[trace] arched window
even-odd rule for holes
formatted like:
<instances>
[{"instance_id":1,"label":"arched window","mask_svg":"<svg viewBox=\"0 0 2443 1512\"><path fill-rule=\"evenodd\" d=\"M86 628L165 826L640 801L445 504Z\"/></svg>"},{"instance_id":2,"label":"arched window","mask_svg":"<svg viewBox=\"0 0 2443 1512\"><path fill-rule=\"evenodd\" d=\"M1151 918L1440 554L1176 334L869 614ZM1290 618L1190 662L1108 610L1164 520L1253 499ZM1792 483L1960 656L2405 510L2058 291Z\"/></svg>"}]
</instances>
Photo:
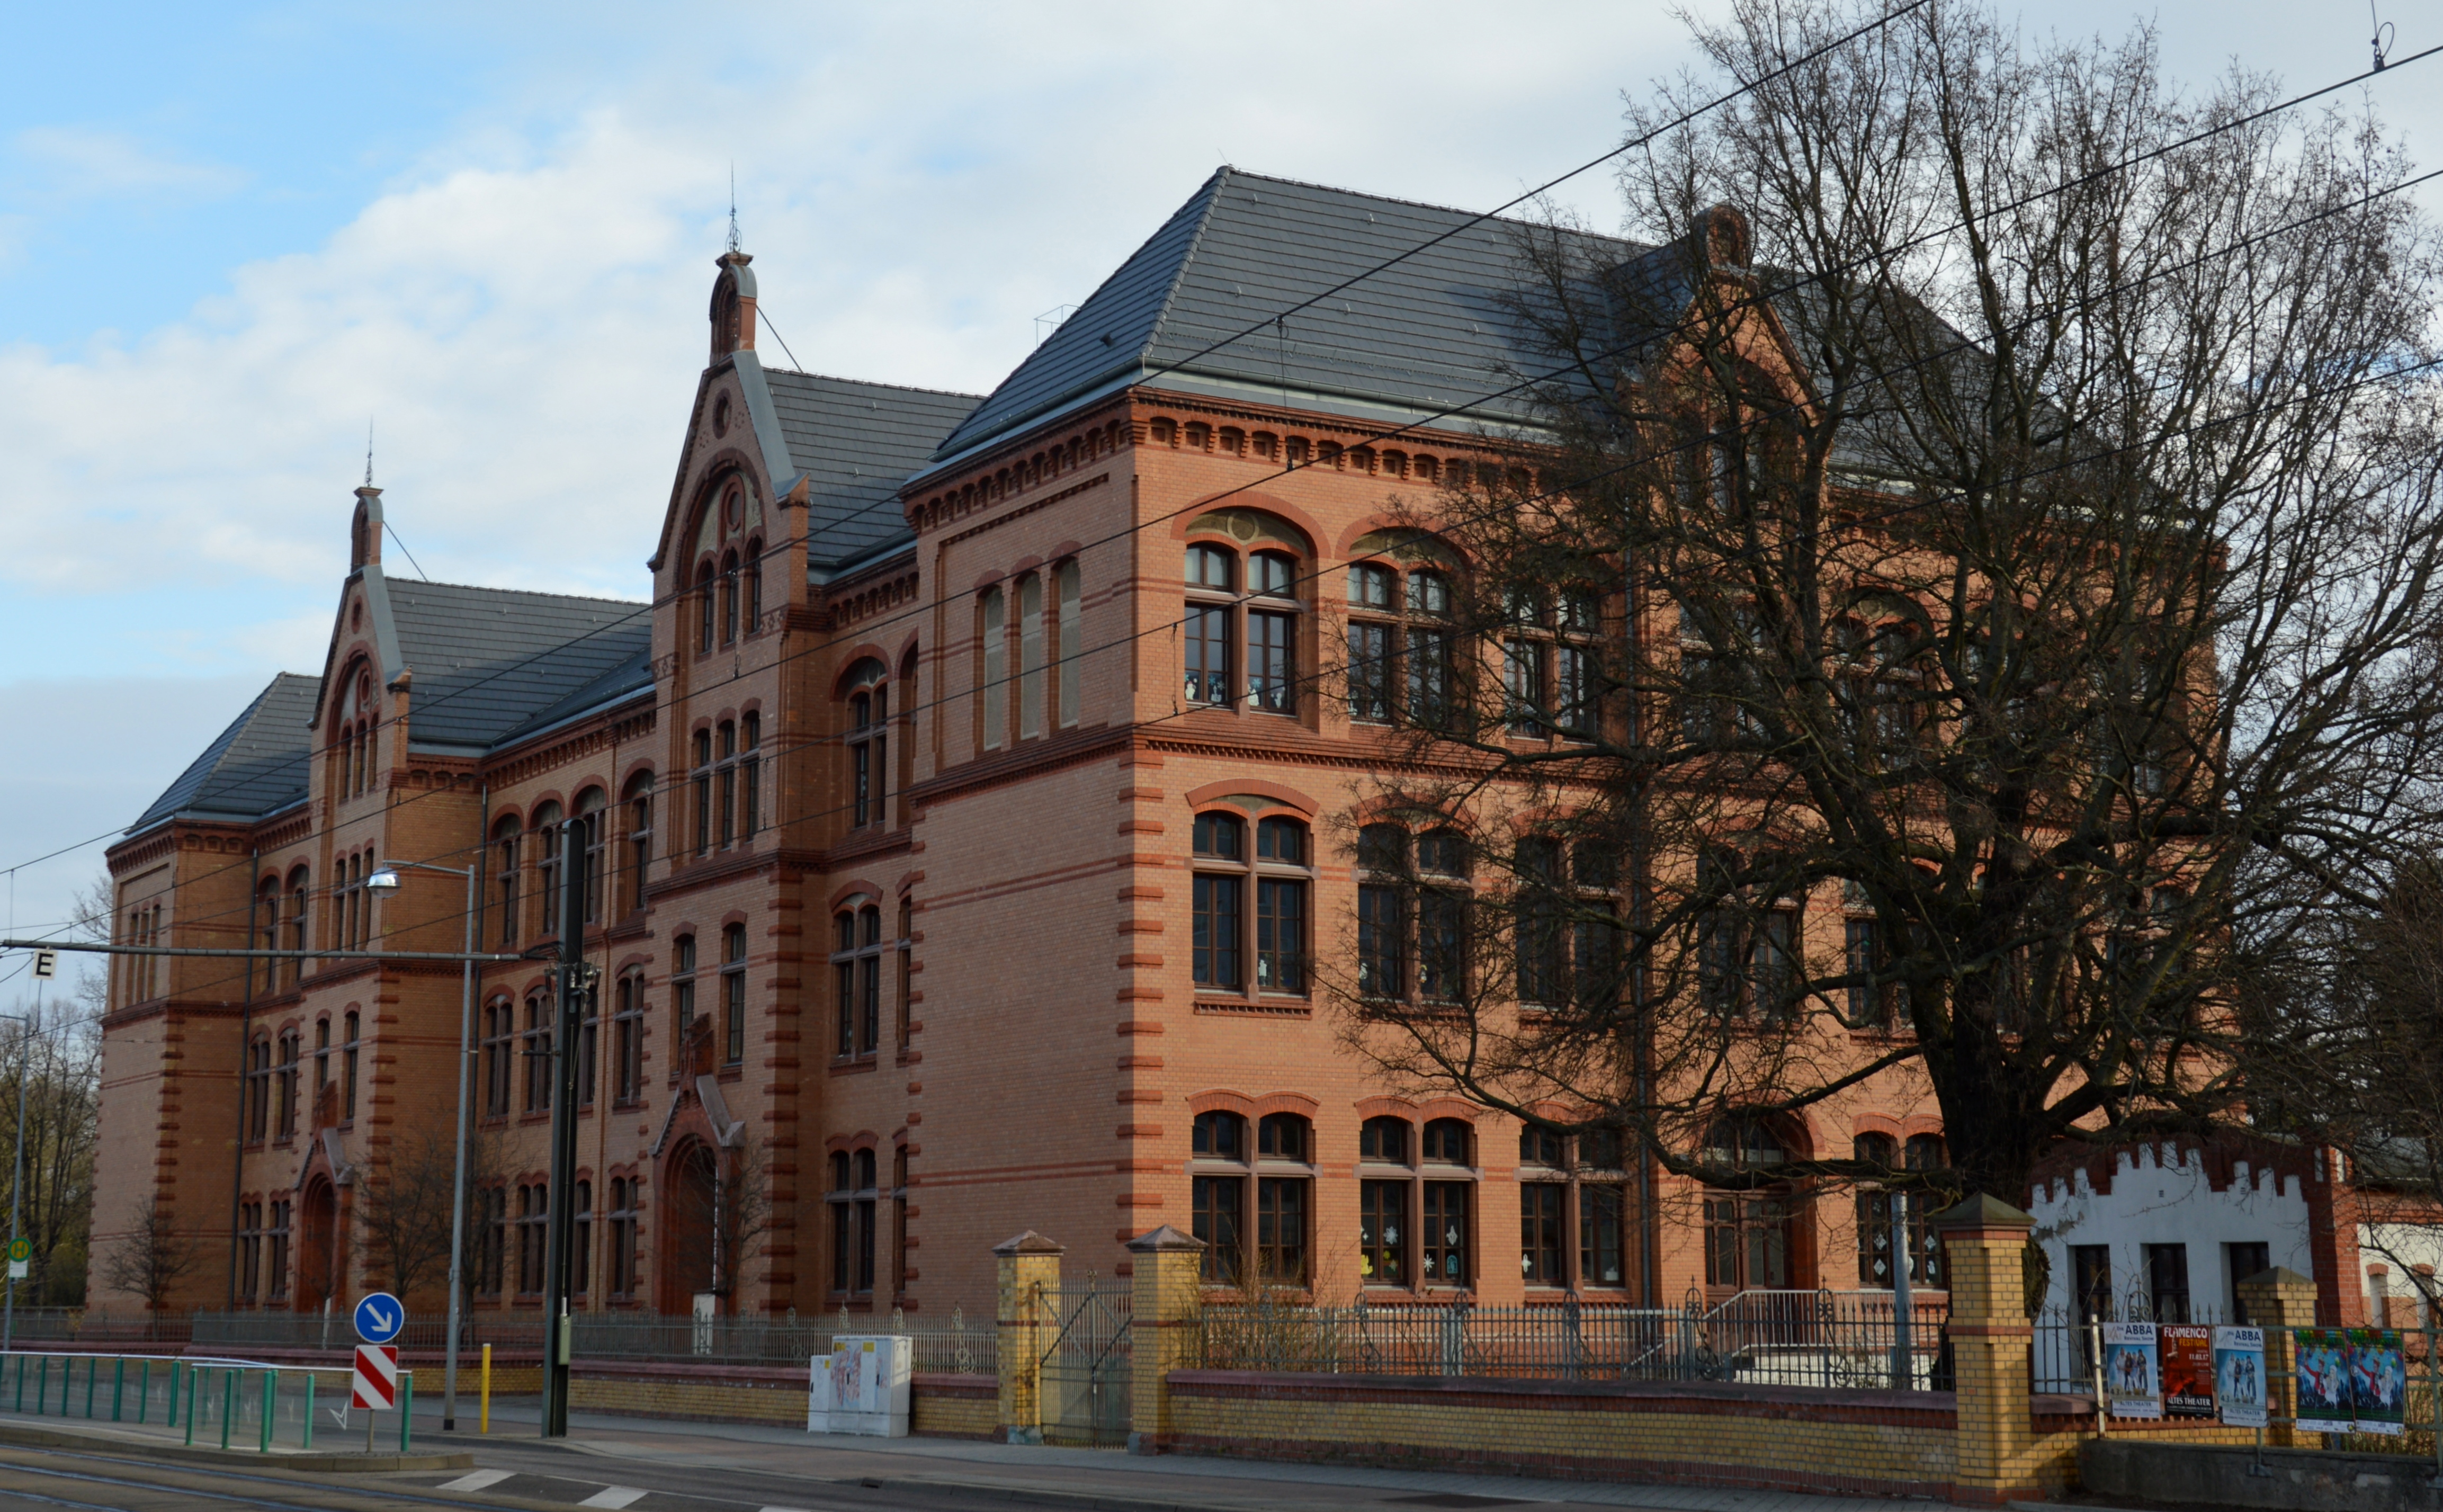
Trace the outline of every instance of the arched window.
<instances>
[{"instance_id":1,"label":"arched window","mask_svg":"<svg viewBox=\"0 0 2443 1512\"><path fill-rule=\"evenodd\" d=\"M645 979L641 972L632 971L620 976L615 986L614 1027L614 1079L613 1101L620 1107L636 1103L642 1094L642 1034L644 1023Z\"/></svg>"},{"instance_id":2,"label":"arched window","mask_svg":"<svg viewBox=\"0 0 2443 1512\"><path fill-rule=\"evenodd\" d=\"M278 876L270 876L261 879L257 889L253 910L253 925L258 950L280 950L281 892ZM262 991L276 990L279 976L277 957L266 957L262 963ZM248 994L255 990L256 964L249 960L247 968Z\"/></svg>"},{"instance_id":3,"label":"arched window","mask_svg":"<svg viewBox=\"0 0 2443 1512\"><path fill-rule=\"evenodd\" d=\"M852 666L846 677L846 731L844 739L849 763L848 781L852 822L855 828L886 822L889 784L889 688L886 669L880 661L868 657Z\"/></svg>"},{"instance_id":4,"label":"arched window","mask_svg":"<svg viewBox=\"0 0 2443 1512\"><path fill-rule=\"evenodd\" d=\"M836 1055L842 1058L869 1056L878 1051L883 941L880 909L871 904L858 908L844 908L835 916L833 964L835 972L836 1021Z\"/></svg>"},{"instance_id":5,"label":"arched window","mask_svg":"<svg viewBox=\"0 0 2443 1512\"><path fill-rule=\"evenodd\" d=\"M522 824L518 816L509 813L494 823L492 843L493 902L499 916L499 940L502 945L514 945L520 937L520 875Z\"/></svg>"},{"instance_id":6,"label":"arched window","mask_svg":"<svg viewBox=\"0 0 2443 1512\"><path fill-rule=\"evenodd\" d=\"M876 1154L871 1148L853 1152L835 1152L831 1160L831 1189L826 1198L832 1211L833 1291L843 1295L872 1293L875 1283L877 1249L875 1228L878 1197Z\"/></svg>"},{"instance_id":7,"label":"arched window","mask_svg":"<svg viewBox=\"0 0 2443 1512\"><path fill-rule=\"evenodd\" d=\"M1039 574L1028 573L1018 583L1019 659L1019 733L1021 740L1040 737L1045 729L1047 680L1046 641L1043 581Z\"/></svg>"},{"instance_id":8,"label":"arched window","mask_svg":"<svg viewBox=\"0 0 2443 1512\"><path fill-rule=\"evenodd\" d=\"M734 1066L743 1062L745 1041L746 999L746 931L744 925L733 924L724 927L722 983L723 1015L722 1064Z\"/></svg>"},{"instance_id":9,"label":"arched window","mask_svg":"<svg viewBox=\"0 0 2443 1512\"><path fill-rule=\"evenodd\" d=\"M300 866L291 871L287 882L286 929L288 950L302 953L287 960L285 979L289 986L294 987L302 977L304 963L301 954L307 949L308 931L308 915L307 901L310 890L310 875L307 867Z\"/></svg>"},{"instance_id":10,"label":"arched window","mask_svg":"<svg viewBox=\"0 0 2443 1512\"><path fill-rule=\"evenodd\" d=\"M1518 1150L1522 1226L1521 1270L1528 1286L1622 1289L1627 1288L1628 1230L1626 1143L1618 1128L1590 1130L1572 1138L1544 1125L1522 1124ZM1578 1238L1573 1250L1567 1238L1573 1226ZM1574 1270L1563 1270L1574 1255Z\"/></svg>"},{"instance_id":11,"label":"arched window","mask_svg":"<svg viewBox=\"0 0 2443 1512\"><path fill-rule=\"evenodd\" d=\"M638 773L628 781L624 802L627 813L625 884L621 892L622 911L631 913L644 907L652 842L653 776L650 771Z\"/></svg>"},{"instance_id":12,"label":"arched window","mask_svg":"<svg viewBox=\"0 0 2443 1512\"><path fill-rule=\"evenodd\" d=\"M1305 996L1312 859L1309 832L1303 821L1285 816L1267 817L1255 825L1254 846L1247 844L1247 821L1232 812L1212 810L1196 816L1192 834L1192 959L1194 979L1202 994Z\"/></svg>"},{"instance_id":13,"label":"arched window","mask_svg":"<svg viewBox=\"0 0 2443 1512\"><path fill-rule=\"evenodd\" d=\"M543 802L534 812L531 824L537 842L537 911L539 918L535 932L546 936L558 933L561 914L560 879L562 807L557 801Z\"/></svg>"},{"instance_id":14,"label":"arched window","mask_svg":"<svg viewBox=\"0 0 2443 1512\"><path fill-rule=\"evenodd\" d=\"M1405 1287L1410 1284L1412 1273L1409 1258L1415 1239L1408 1218L1415 1179L1411 1171L1410 1123L1397 1116L1380 1116L1364 1120L1359 1134L1360 1193L1360 1281L1366 1286Z\"/></svg>"},{"instance_id":15,"label":"arched window","mask_svg":"<svg viewBox=\"0 0 2443 1512\"><path fill-rule=\"evenodd\" d=\"M1402 712L1410 722L1429 728L1441 723L1448 708L1451 672L1450 593L1448 579L1439 570L1420 567L1404 572L1390 563L1368 562L1349 567L1346 587L1349 614L1347 691L1351 720L1386 724Z\"/></svg>"},{"instance_id":16,"label":"arched window","mask_svg":"<svg viewBox=\"0 0 2443 1512\"><path fill-rule=\"evenodd\" d=\"M1056 642L1054 649L1058 689L1058 723L1062 728L1074 727L1079 723L1082 701L1082 659L1081 575L1079 563L1074 560L1061 563L1056 570Z\"/></svg>"},{"instance_id":17,"label":"arched window","mask_svg":"<svg viewBox=\"0 0 2443 1512\"><path fill-rule=\"evenodd\" d=\"M1185 694L1189 703L1225 707L1242 691L1249 709L1294 715L1298 710L1298 646L1301 578L1296 556L1267 549L1252 553L1244 563L1246 587L1243 599L1231 596L1242 565L1236 550L1221 544L1200 543L1187 547Z\"/></svg>"},{"instance_id":18,"label":"arched window","mask_svg":"<svg viewBox=\"0 0 2443 1512\"><path fill-rule=\"evenodd\" d=\"M698 603L698 648L700 654L707 654L714 649L716 612L714 579L716 570L712 561L707 560L698 567L696 592Z\"/></svg>"},{"instance_id":19,"label":"arched window","mask_svg":"<svg viewBox=\"0 0 2443 1512\"><path fill-rule=\"evenodd\" d=\"M1358 966L1360 988L1367 997L1433 1003L1457 1001L1463 986L1469 911L1468 860L1466 838L1454 828L1435 827L1412 839L1399 823L1380 822L1363 827L1358 842Z\"/></svg>"},{"instance_id":20,"label":"arched window","mask_svg":"<svg viewBox=\"0 0 2443 1512\"><path fill-rule=\"evenodd\" d=\"M736 839L737 803L737 733L734 722L722 720L716 730L716 823L717 844L724 849L729 848Z\"/></svg>"},{"instance_id":21,"label":"arched window","mask_svg":"<svg viewBox=\"0 0 2443 1512\"><path fill-rule=\"evenodd\" d=\"M1702 1163L1728 1177L1765 1178L1760 1184L1736 1187L1710 1186L1703 1196L1707 1286L1716 1290L1783 1289L1797 1285L1793 1251L1795 1210L1789 1185L1768 1180L1789 1156L1779 1136L1760 1118L1724 1117L1709 1127L1700 1154Z\"/></svg>"},{"instance_id":22,"label":"arched window","mask_svg":"<svg viewBox=\"0 0 2443 1512\"><path fill-rule=\"evenodd\" d=\"M342 1047L341 1094L341 1122L354 1123L357 1111L360 1048L360 1014L351 1010L344 1017L344 1040Z\"/></svg>"},{"instance_id":23,"label":"arched window","mask_svg":"<svg viewBox=\"0 0 2443 1512\"><path fill-rule=\"evenodd\" d=\"M733 644L738 637L740 612L738 558L736 552L725 553L721 566L722 645Z\"/></svg>"},{"instance_id":24,"label":"arched window","mask_svg":"<svg viewBox=\"0 0 2443 1512\"><path fill-rule=\"evenodd\" d=\"M980 746L984 750L1000 750L1007 740L1007 653L1006 602L1002 590L997 586L985 590L979 608L979 632L982 655L980 714Z\"/></svg>"},{"instance_id":25,"label":"arched window","mask_svg":"<svg viewBox=\"0 0 2443 1512\"><path fill-rule=\"evenodd\" d=\"M694 802L694 851L699 857L707 855L711 849L713 831L713 737L711 729L698 729L693 736L693 768L691 780Z\"/></svg>"},{"instance_id":26,"label":"arched window","mask_svg":"<svg viewBox=\"0 0 2443 1512\"><path fill-rule=\"evenodd\" d=\"M759 627L762 612L762 542L757 538L750 538L746 546L744 567L744 618L746 634L753 635Z\"/></svg>"},{"instance_id":27,"label":"arched window","mask_svg":"<svg viewBox=\"0 0 2443 1512\"><path fill-rule=\"evenodd\" d=\"M512 1000L505 996L489 1000L483 1011L482 1039L483 1114L487 1117L505 1117L510 1110L512 1073L514 1059L515 1011Z\"/></svg>"},{"instance_id":28,"label":"arched window","mask_svg":"<svg viewBox=\"0 0 2443 1512\"><path fill-rule=\"evenodd\" d=\"M1196 1116L1191 1130L1191 1169L1199 1173L1191 1177L1191 1220L1193 1235L1206 1245L1202 1257L1202 1279L1209 1284L1236 1285L1243 1275L1245 1230L1245 1169L1250 1156L1243 1117L1232 1112L1213 1111Z\"/></svg>"},{"instance_id":29,"label":"arched window","mask_svg":"<svg viewBox=\"0 0 2443 1512\"><path fill-rule=\"evenodd\" d=\"M579 794L576 805L578 854L584 868L584 921L589 925L603 922L609 856L607 797L600 787L589 787Z\"/></svg>"}]
</instances>

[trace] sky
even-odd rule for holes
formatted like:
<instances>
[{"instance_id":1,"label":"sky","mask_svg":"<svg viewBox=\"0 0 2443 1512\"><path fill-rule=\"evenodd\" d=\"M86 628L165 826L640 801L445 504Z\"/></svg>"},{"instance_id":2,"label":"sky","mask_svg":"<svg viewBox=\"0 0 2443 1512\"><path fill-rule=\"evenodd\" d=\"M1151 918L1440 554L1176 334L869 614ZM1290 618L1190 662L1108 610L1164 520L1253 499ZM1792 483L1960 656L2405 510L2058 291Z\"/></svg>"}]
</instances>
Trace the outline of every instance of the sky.
<instances>
[{"instance_id":1,"label":"sky","mask_svg":"<svg viewBox=\"0 0 2443 1512\"><path fill-rule=\"evenodd\" d=\"M406 553L433 579L638 598L705 347L704 310L732 194L772 327L807 370L982 393L1036 343L1038 316L1080 300L1220 164L1467 209L1487 209L1617 144L1623 99L1698 63L1676 8L1642 1L1243 0L1222 10L1085 1L971 3L350 7L230 3L12 7L0 65L0 859L17 931L56 923L102 866L100 843L24 865L130 821L277 671L318 671L346 560L346 526L367 451ZM2151 18L2172 73L2199 83L2235 64L2305 87L2363 70L2370 25L2363 5L2171 0L2156 8L2066 0L2016 11L2028 30L2117 35ZM2376 80L2364 94L2430 162L2443 138L2443 58ZM1565 184L1554 198L1597 227L1620 221L1612 182L1600 170ZM2380 0L2400 25L2396 58L2443 41L2443 18Z\"/></svg>"}]
</instances>

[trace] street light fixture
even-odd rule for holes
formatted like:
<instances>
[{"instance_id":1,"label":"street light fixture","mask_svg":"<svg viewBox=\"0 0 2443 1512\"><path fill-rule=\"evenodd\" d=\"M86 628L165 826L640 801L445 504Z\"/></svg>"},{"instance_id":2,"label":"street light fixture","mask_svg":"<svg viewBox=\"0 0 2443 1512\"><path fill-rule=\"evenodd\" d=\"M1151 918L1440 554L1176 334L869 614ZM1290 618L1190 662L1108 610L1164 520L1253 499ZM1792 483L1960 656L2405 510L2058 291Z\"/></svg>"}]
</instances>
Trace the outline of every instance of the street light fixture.
<instances>
[{"instance_id":1,"label":"street light fixture","mask_svg":"<svg viewBox=\"0 0 2443 1512\"><path fill-rule=\"evenodd\" d=\"M468 1140L468 1111L474 989L478 867L460 869L421 862L381 860L364 885L377 893L395 893L402 885L400 869L419 869L465 877L468 889L465 921L465 960L462 964L462 1005L460 1051L458 1061L455 1151L446 1332L443 1430L453 1431L458 1360Z\"/></svg>"}]
</instances>

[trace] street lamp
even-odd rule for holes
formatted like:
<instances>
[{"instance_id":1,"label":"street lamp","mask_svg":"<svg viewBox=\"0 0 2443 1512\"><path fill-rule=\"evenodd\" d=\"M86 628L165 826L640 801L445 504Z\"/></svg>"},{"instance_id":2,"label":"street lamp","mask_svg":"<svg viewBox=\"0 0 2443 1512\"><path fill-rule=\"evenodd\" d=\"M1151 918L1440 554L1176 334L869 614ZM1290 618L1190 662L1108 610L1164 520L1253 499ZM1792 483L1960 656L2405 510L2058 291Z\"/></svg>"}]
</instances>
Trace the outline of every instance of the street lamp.
<instances>
[{"instance_id":1,"label":"street lamp","mask_svg":"<svg viewBox=\"0 0 2443 1512\"><path fill-rule=\"evenodd\" d=\"M465 913L465 960L462 964L462 1015L458 1073L452 1214L449 1267L443 1430L453 1431L458 1358L468 1138L468 1110L474 988L478 867L457 869L427 863L382 860L364 884L377 893L392 893L403 885L397 872L402 868L426 870L465 877L468 891Z\"/></svg>"}]
</instances>

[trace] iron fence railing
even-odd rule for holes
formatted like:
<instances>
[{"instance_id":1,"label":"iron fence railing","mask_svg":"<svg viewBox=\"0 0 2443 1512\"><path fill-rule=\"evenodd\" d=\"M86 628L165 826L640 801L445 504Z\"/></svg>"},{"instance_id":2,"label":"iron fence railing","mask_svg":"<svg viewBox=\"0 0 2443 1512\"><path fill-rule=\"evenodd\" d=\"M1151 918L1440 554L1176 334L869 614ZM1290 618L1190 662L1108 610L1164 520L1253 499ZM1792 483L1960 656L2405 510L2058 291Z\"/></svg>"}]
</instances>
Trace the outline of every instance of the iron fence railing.
<instances>
[{"instance_id":1,"label":"iron fence railing","mask_svg":"<svg viewBox=\"0 0 2443 1512\"><path fill-rule=\"evenodd\" d=\"M696 1362L720 1365L795 1367L830 1354L834 1337L898 1333L913 1338L917 1371L993 1374L998 1368L997 1334L991 1318L974 1319L955 1308L947 1318L843 1315L697 1318L637 1312L579 1313L572 1318L572 1352L577 1359ZM46 1318L41 1333L28 1332L22 1312L19 1337L29 1341L91 1346L149 1338L196 1349L230 1350L260 1349L344 1352L357 1342L347 1316L340 1313L296 1313L267 1309L197 1313L159 1318L147 1335L140 1320L94 1315ZM544 1345L542 1319L536 1316L506 1318L475 1316L461 1321L460 1349L470 1355L489 1344L498 1354L539 1354ZM412 1317L395 1341L409 1354L440 1354L447 1347L447 1323L440 1318Z\"/></svg>"},{"instance_id":2,"label":"iron fence railing","mask_svg":"<svg viewBox=\"0 0 2443 1512\"><path fill-rule=\"evenodd\" d=\"M1749 1291L1711 1305L1696 1293L1680 1308L1635 1308L1567 1300L1557 1304L1506 1307L1367 1304L1328 1308L1257 1302L1207 1305L1202 1317L1202 1358L1207 1368L1293 1372L1645 1380L1733 1380L1793 1386L1883 1388L1906 1382L1919 1390L1949 1385L1942 1338L1949 1309L1945 1293L1919 1294L1913 1300L1904 1349L1891 1293L1884 1291Z\"/></svg>"}]
</instances>

